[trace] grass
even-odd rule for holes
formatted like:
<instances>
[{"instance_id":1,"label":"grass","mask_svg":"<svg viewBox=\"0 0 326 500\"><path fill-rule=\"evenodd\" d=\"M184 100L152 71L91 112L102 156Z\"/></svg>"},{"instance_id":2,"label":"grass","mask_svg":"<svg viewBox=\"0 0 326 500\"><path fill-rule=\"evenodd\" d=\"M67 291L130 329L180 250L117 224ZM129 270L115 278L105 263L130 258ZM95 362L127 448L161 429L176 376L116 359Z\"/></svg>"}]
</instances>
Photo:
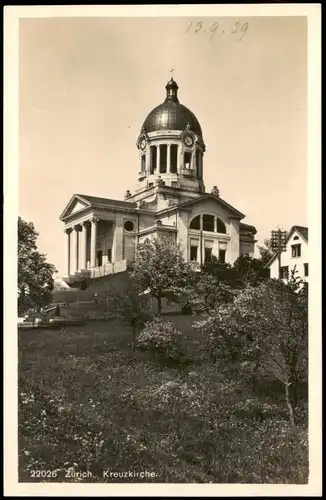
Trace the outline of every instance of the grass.
<instances>
[{"instance_id":1,"label":"grass","mask_svg":"<svg viewBox=\"0 0 326 500\"><path fill-rule=\"evenodd\" d=\"M168 319L188 337L189 352L194 364L184 369L156 365L145 352L132 352L130 346L131 336L127 328L119 322L108 321L90 323L85 326L68 328L63 332L56 330L21 331L19 335L19 481L82 481L72 474L66 478L67 471L90 471L92 475L86 482L153 482L306 483L308 478L308 457L306 415L304 415L295 436L291 433L281 393L274 391L269 394L263 383L260 393L252 393L250 385L236 367L217 365L203 359L199 334L191 325L198 317L169 315ZM103 478L103 471L145 471L153 476L142 479L133 477ZM39 474L47 477L32 477Z\"/></svg>"}]
</instances>

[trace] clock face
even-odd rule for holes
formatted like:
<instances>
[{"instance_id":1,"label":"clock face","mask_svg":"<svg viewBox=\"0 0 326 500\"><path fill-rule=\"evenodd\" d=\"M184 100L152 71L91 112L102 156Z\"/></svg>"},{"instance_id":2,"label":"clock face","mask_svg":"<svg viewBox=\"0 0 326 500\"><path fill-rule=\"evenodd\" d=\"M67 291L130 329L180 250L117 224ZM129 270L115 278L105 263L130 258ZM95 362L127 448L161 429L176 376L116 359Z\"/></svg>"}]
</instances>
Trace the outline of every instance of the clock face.
<instances>
[{"instance_id":1,"label":"clock face","mask_svg":"<svg viewBox=\"0 0 326 500\"><path fill-rule=\"evenodd\" d=\"M193 145L194 141L191 135L186 135L184 139L184 141L185 145L190 147L191 146Z\"/></svg>"},{"instance_id":2,"label":"clock face","mask_svg":"<svg viewBox=\"0 0 326 500\"><path fill-rule=\"evenodd\" d=\"M146 141L143 137L140 142L140 147L143 151L145 149L146 145Z\"/></svg>"}]
</instances>

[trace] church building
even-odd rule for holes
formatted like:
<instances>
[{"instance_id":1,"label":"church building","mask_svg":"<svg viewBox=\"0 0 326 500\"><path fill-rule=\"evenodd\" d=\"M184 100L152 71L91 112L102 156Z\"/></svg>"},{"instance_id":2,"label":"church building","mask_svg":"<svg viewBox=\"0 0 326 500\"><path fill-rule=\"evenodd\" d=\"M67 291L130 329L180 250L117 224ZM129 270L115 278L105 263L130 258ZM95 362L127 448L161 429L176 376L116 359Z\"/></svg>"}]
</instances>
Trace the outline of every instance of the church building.
<instances>
[{"instance_id":1,"label":"church building","mask_svg":"<svg viewBox=\"0 0 326 500\"><path fill-rule=\"evenodd\" d=\"M134 261L137 245L148 241L157 236L168 236L179 244L185 260L192 261L200 266L214 255L221 261L232 264L242 254L254 255L256 228L242 222L245 215L221 198L216 185L210 192L206 192L204 182L204 155L206 149L202 129L196 116L186 107L179 102L177 84L173 78L166 84L166 99L149 113L143 124L136 144L139 154L138 182L133 192L127 190L123 201L81 194L74 194L59 219L64 223L65 241L65 282L73 286L84 277L94 278L126 270L128 263Z\"/></svg>"}]
</instances>

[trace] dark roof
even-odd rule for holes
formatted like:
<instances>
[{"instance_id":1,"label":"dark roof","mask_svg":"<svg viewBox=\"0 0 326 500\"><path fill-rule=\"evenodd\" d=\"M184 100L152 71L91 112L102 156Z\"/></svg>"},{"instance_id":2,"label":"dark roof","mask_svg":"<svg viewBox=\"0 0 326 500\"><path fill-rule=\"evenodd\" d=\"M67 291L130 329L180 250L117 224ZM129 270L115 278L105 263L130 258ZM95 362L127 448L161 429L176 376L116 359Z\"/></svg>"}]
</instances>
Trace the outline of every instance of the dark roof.
<instances>
[{"instance_id":1,"label":"dark roof","mask_svg":"<svg viewBox=\"0 0 326 500\"><path fill-rule=\"evenodd\" d=\"M303 226L298 226L296 225L292 227L294 228L292 229L296 229L307 242L308 240L308 228Z\"/></svg>"},{"instance_id":2,"label":"dark roof","mask_svg":"<svg viewBox=\"0 0 326 500\"><path fill-rule=\"evenodd\" d=\"M215 195L210 193L206 193L199 197L188 200L179 204L173 205L167 208L163 209L158 212L158 214L167 212L175 210L177 208L181 208L186 207L189 205L195 204L206 199L212 198L213 199L220 202L220 203L226 207L240 218L244 218L245 216L244 214L240 212L225 201L219 197L215 196Z\"/></svg>"},{"instance_id":3,"label":"dark roof","mask_svg":"<svg viewBox=\"0 0 326 500\"><path fill-rule=\"evenodd\" d=\"M87 201L92 205L100 205L113 206L111 205L119 206L123 206L135 208L137 207L137 204L133 202L124 201L105 198L79 194L74 195L77 196Z\"/></svg>"},{"instance_id":4,"label":"dark roof","mask_svg":"<svg viewBox=\"0 0 326 500\"><path fill-rule=\"evenodd\" d=\"M180 104L177 94L178 86L172 78L166 86L167 93L165 101L161 104L155 107L148 115L143 124L142 130L148 133L150 132L164 130L184 130L187 128L202 138L202 130L199 122L193 112L189 110L186 106Z\"/></svg>"},{"instance_id":5,"label":"dark roof","mask_svg":"<svg viewBox=\"0 0 326 500\"><path fill-rule=\"evenodd\" d=\"M254 226L243 223L240 222L240 230L242 229L247 230L253 233L254 234L258 233L257 232L256 228Z\"/></svg>"}]
</instances>

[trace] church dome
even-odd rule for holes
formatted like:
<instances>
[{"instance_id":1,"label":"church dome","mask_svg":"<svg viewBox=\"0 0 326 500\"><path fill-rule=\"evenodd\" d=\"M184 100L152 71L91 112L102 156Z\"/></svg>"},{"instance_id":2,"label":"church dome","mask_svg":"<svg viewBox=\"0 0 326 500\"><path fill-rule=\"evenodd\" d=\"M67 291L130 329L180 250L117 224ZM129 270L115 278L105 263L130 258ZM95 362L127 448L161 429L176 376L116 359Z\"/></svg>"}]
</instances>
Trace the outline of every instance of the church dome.
<instances>
[{"instance_id":1,"label":"church dome","mask_svg":"<svg viewBox=\"0 0 326 500\"><path fill-rule=\"evenodd\" d=\"M176 82L172 79L167 83L166 88L167 93L165 101L150 112L143 124L142 130L148 133L163 130L184 130L187 128L202 138L202 129L195 115L185 106L180 103L177 96L178 86Z\"/></svg>"}]
</instances>

